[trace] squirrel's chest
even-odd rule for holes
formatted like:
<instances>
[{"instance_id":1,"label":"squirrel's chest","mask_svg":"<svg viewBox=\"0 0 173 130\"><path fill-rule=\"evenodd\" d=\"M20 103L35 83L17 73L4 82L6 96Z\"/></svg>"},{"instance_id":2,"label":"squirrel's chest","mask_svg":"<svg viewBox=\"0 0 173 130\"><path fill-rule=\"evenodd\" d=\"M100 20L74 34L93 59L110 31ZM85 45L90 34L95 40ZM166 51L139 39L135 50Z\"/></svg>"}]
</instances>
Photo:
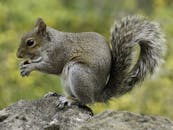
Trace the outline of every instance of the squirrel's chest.
<instances>
[{"instance_id":1,"label":"squirrel's chest","mask_svg":"<svg viewBox=\"0 0 173 130\"><path fill-rule=\"evenodd\" d=\"M63 86L66 93L72 96L73 94L73 90L74 92L71 81L71 77L69 77L73 75L70 74L70 69L73 65L75 63L70 63L66 65L65 65L62 72L61 76L61 80L62 86Z\"/></svg>"}]
</instances>

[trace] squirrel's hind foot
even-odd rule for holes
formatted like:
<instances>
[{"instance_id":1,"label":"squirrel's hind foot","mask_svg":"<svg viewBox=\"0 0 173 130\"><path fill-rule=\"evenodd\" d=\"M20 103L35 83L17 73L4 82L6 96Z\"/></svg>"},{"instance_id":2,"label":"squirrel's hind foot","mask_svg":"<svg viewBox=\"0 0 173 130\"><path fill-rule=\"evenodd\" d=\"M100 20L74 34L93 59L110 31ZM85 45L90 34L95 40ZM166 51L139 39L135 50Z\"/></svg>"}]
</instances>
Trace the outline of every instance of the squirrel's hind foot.
<instances>
[{"instance_id":1,"label":"squirrel's hind foot","mask_svg":"<svg viewBox=\"0 0 173 130\"><path fill-rule=\"evenodd\" d=\"M57 108L62 109L66 107L69 107L73 105L78 105L79 103L80 102L76 99L72 97L67 96L69 97L64 96L60 96L56 103Z\"/></svg>"},{"instance_id":2,"label":"squirrel's hind foot","mask_svg":"<svg viewBox=\"0 0 173 130\"><path fill-rule=\"evenodd\" d=\"M70 106L75 105L80 108L84 110L89 111L91 116L92 116L94 115L92 109L78 101L76 98L69 96L65 97L67 96L62 96L58 94L55 92L49 92L43 96L45 97L43 98L56 97L58 98L55 104L57 105L55 106L59 109L63 109L68 107L72 107Z\"/></svg>"},{"instance_id":3,"label":"squirrel's hind foot","mask_svg":"<svg viewBox=\"0 0 173 130\"><path fill-rule=\"evenodd\" d=\"M58 97L58 98L62 95L60 95L55 92L50 92L46 93L43 97L45 98L52 97Z\"/></svg>"},{"instance_id":4,"label":"squirrel's hind foot","mask_svg":"<svg viewBox=\"0 0 173 130\"><path fill-rule=\"evenodd\" d=\"M93 116L93 111L91 110L92 109L87 106L81 103L80 101L73 97L67 96L68 97L64 96L60 96L56 103L57 108L62 109L66 108L67 107L72 107L70 106L75 105L82 109L83 109L90 112L90 115Z\"/></svg>"}]
</instances>

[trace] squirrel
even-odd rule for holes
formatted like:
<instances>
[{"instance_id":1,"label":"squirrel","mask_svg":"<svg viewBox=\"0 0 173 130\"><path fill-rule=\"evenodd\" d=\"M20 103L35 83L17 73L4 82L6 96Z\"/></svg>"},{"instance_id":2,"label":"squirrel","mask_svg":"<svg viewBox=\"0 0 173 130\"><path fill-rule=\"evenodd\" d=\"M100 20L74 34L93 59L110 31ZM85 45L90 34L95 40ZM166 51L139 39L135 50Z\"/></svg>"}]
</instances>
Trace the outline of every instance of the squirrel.
<instances>
[{"instance_id":1,"label":"squirrel","mask_svg":"<svg viewBox=\"0 0 173 130\"><path fill-rule=\"evenodd\" d=\"M143 81L149 75L153 74L158 66L162 63L165 51L165 39L158 23L148 20L142 16L127 16L114 25L112 29L110 43L107 42L103 36L95 32L82 32L78 33L66 32L61 32L46 25L42 18L38 18L34 27L31 31L23 35L21 39L21 42L17 51L17 57L25 59L20 65L21 76L28 76L33 71L38 71L50 74L60 75L63 83L65 92L68 93L66 97L60 99L60 103L61 108L65 104L71 104L74 102L79 102L83 104L98 102L106 102L113 97L118 97L128 92L133 89L135 85ZM133 49L136 45L140 45L140 53L135 64L134 65Z\"/></svg>"}]
</instances>

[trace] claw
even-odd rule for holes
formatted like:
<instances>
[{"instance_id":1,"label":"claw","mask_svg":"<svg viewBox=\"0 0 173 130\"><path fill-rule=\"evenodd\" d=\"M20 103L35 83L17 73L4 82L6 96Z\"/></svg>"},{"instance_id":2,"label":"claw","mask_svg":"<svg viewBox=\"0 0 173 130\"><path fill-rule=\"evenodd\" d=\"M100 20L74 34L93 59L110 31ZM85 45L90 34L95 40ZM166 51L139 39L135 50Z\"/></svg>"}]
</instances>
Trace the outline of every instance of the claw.
<instances>
[{"instance_id":1,"label":"claw","mask_svg":"<svg viewBox=\"0 0 173 130\"><path fill-rule=\"evenodd\" d=\"M67 97L61 96L60 96L58 101L57 99L56 106L57 108L61 109L72 106L73 105L79 106L78 107L83 109L91 113L90 114L92 117L94 115L92 111L92 109L85 105L81 103L76 99L73 97Z\"/></svg>"},{"instance_id":2,"label":"claw","mask_svg":"<svg viewBox=\"0 0 173 130\"><path fill-rule=\"evenodd\" d=\"M55 92L49 92L43 96L45 97L43 98L54 97L59 97L61 95L59 95Z\"/></svg>"},{"instance_id":3,"label":"claw","mask_svg":"<svg viewBox=\"0 0 173 130\"><path fill-rule=\"evenodd\" d=\"M70 106L70 103L66 97L60 96L58 101L56 102L56 106L60 109L66 108L64 107L66 106Z\"/></svg>"},{"instance_id":4,"label":"claw","mask_svg":"<svg viewBox=\"0 0 173 130\"><path fill-rule=\"evenodd\" d=\"M31 63L30 65L29 61L25 61L21 63L20 66L20 70L21 72L20 73L22 77L29 76L29 75L31 71L31 67L30 69L31 65L30 67ZM27 63L26 64L26 62L27 62Z\"/></svg>"},{"instance_id":5,"label":"claw","mask_svg":"<svg viewBox=\"0 0 173 130\"><path fill-rule=\"evenodd\" d=\"M76 104L77 101L69 98L68 97L60 96L58 101L56 102L56 106L60 109L62 109L66 107L69 107L75 104Z\"/></svg>"},{"instance_id":6,"label":"claw","mask_svg":"<svg viewBox=\"0 0 173 130\"><path fill-rule=\"evenodd\" d=\"M29 76L30 72L25 70L21 70L20 74L22 77Z\"/></svg>"},{"instance_id":7,"label":"claw","mask_svg":"<svg viewBox=\"0 0 173 130\"><path fill-rule=\"evenodd\" d=\"M21 70L21 75L22 77L29 76L29 72L27 72L23 70L22 72Z\"/></svg>"}]
</instances>

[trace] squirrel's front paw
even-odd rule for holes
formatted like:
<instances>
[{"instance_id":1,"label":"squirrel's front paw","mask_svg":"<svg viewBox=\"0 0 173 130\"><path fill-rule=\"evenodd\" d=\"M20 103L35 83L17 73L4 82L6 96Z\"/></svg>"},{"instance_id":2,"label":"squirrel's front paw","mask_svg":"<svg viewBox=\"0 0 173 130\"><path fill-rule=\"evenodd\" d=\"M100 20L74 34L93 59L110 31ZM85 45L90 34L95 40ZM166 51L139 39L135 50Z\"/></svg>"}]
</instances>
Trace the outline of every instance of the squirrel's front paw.
<instances>
[{"instance_id":1,"label":"squirrel's front paw","mask_svg":"<svg viewBox=\"0 0 173 130\"><path fill-rule=\"evenodd\" d=\"M30 76L29 75L32 70L32 64L28 63L29 64L25 64L25 62L24 62L20 64L20 73L22 77L26 76Z\"/></svg>"}]
</instances>

